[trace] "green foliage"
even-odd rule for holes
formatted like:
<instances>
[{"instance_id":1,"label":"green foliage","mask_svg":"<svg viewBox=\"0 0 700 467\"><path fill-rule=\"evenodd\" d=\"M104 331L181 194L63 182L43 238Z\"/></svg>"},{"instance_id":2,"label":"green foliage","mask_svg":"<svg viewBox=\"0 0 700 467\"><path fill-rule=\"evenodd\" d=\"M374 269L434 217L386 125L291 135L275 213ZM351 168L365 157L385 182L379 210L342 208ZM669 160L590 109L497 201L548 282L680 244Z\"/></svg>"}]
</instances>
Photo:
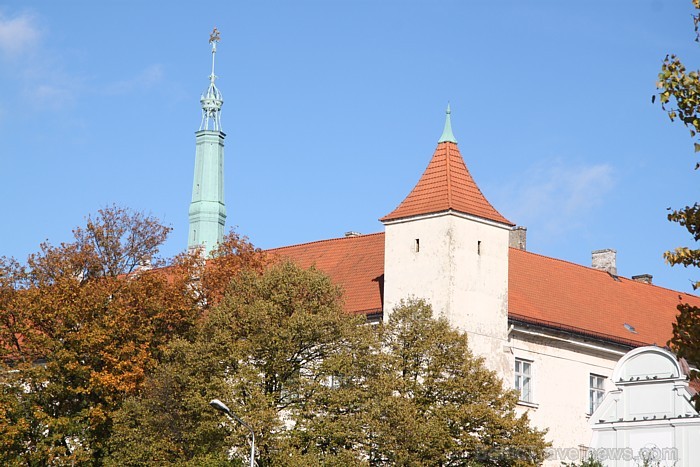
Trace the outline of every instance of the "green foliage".
<instances>
[{"instance_id":1,"label":"green foliage","mask_svg":"<svg viewBox=\"0 0 700 467\"><path fill-rule=\"evenodd\" d=\"M318 465L537 465L544 457L543 433L530 429L527 418L514 415L517 396L511 391L505 391L497 377L469 352L465 335L450 328L446 320L433 320L430 307L422 302L409 302L395 310L386 326L369 326L341 311L338 291L323 274L282 262L261 274L245 272L233 281L224 299L201 328L199 337L193 343L175 342L167 363L159 368L140 397L131 399L118 414L110 462L114 465L143 465L156 459L163 465L193 461L205 453L223 460L229 452L246 465L249 450L247 430L229 422L206 405L211 398L220 398L255 430L256 439L256 461L260 466L275 465L297 466Z\"/></svg>"},{"instance_id":2,"label":"green foliage","mask_svg":"<svg viewBox=\"0 0 700 467\"><path fill-rule=\"evenodd\" d=\"M324 454L352 451L373 465L537 465L542 461L544 448L543 433L530 428L527 417L515 416L517 396L514 392L505 390L496 375L485 368L481 359L473 357L468 348L466 335L451 328L445 319L433 319L431 307L422 301L408 301L393 310L386 325L379 328L374 341L360 349L349 348L343 374L338 374L339 388L328 388L324 406L329 410L327 420L311 419L307 427L307 437L326 441L315 446Z\"/></svg>"},{"instance_id":3,"label":"green foliage","mask_svg":"<svg viewBox=\"0 0 700 467\"><path fill-rule=\"evenodd\" d=\"M664 59L657 83L659 99L662 107L667 113L671 121L680 121L688 128L691 138L695 140L694 144L695 152L700 151L700 72L696 70L688 71L678 56L670 55ZM674 333L670 343L675 352L696 366L700 366L700 308L682 302L678 307L677 321L673 326ZM700 249L696 246L700 238L700 205L696 202L680 209L671 211L668 215L668 220L677 223L686 229L692 240L691 246L681 246L665 253L664 257L671 266L700 267ZM700 15L694 15L696 40L697 42L700 22ZM696 10L700 10L700 0L692 0ZM700 281L694 281L692 285L695 290L700 286ZM700 168L700 163L696 163L695 169Z\"/></svg>"},{"instance_id":4,"label":"green foliage","mask_svg":"<svg viewBox=\"0 0 700 467\"><path fill-rule=\"evenodd\" d=\"M130 400L117 417L118 423L113 439L111 461L116 465L138 465L158 459L161 464L195 461L196 456L215 453L224 460L232 448L237 458L246 457L248 432L240 426L230 424L208 405L209 399L223 398L237 415L251 424L255 431L259 465L311 465L309 455L291 450L285 420L290 420L301 411L325 377L321 369L337 348L337 344L359 327L358 320L344 314L340 305L340 292L327 277L315 270L302 270L288 263L282 263L268 269L263 275L247 269L233 280L223 301L210 312L195 341L191 343L180 341L173 343L166 363L159 368L140 397Z\"/></svg>"},{"instance_id":5,"label":"green foliage","mask_svg":"<svg viewBox=\"0 0 700 467\"><path fill-rule=\"evenodd\" d=\"M131 396L114 415L114 431L109 440L110 455L104 463L108 466L173 465L232 465L226 453L226 439L232 430L208 404L208 400L226 389L225 381L215 358L209 358L210 347L206 344L192 343L182 339L174 340L162 363L150 378L139 396Z\"/></svg>"}]
</instances>

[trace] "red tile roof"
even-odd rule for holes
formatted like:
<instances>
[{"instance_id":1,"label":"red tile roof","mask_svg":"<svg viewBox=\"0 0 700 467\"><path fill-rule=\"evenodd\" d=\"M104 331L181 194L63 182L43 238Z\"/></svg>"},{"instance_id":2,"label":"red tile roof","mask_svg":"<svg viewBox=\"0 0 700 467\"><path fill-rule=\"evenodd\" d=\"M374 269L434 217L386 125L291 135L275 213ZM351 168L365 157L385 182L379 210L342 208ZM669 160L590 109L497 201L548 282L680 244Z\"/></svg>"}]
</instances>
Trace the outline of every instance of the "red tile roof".
<instances>
[{"instance_id":1,"label":"red tile roof","mask_svg":"<svg viewBox=\"0 0 700 467\"><path fill-rule=\"evenodd\" d=\"M665 345L671 336L678 302L687 302L700 306L700 297L634 281L623 277L616 278L602 271L512 248L509 257L509 319L567 331L633 346L651 344ZM344 288L346 310L351 313L376 313L382 310L384 254L384 233L322 241L268 250L297 262L302 267L315 266L329 275L333 281ZM635 332L627 329L624 324L632 326Z\"/></svg>"},{"instance_id":2,"label":"red tile roof","mask_svg":"<svg viewBox=\"0 0 700 467\"><path fill-rule=\"evenodd\" d=\"M306 268L314 266L329 275L333 281L344 289L345 309L349 312L355 314L370 314L382 312L382 305L384 257L384 233L372 234L326 240L267 250L271 254L290 259L300 266Z\"/></svg>"},{"instance_id":3,"label":"red tile roof","mask_svg":"<svg viewBox=\"0 0 700 467\"><path fill-rule=\"evenodd\" d=\"M468 170L456 144L452 142L440 142L437 147L426 169L416 185L410 193L395 210L380 220L385 221L425 214L430 214L452 210L509 225L514 225L501 215L488 201L477 186Z\"/></svg>"},{"instance_id":4,"label":"red tile roof","mask_svg":"<svg viewBox=\"0 0 700 467\"><path fill-rule=\"evenodd\" d=\"M664 347L672 334L672 324L677 313L676 306L680 303L691 303L700 306L700 297L636 281L602 271L516 249L511 248L509 259L509 317L544 325L550 323L578 331L633 344L656 344ZM628 330L625 324L632 327L635 331Z\"/></svg>"}]
</instances>

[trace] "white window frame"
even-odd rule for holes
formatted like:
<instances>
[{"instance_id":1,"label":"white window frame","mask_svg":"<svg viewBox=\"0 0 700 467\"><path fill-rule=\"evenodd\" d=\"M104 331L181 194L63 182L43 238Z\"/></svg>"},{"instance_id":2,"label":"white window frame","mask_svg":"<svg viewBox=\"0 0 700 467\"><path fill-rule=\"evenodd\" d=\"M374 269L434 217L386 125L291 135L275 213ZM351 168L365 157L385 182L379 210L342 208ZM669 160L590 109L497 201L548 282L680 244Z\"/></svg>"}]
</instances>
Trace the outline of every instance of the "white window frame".
<instances>
[{"instance_id":1,"label":"white window frame","mask_svg":"<svg viewBox=\"0 0 700 467\"><path fill-rule=\"evenodd\" d=\"M526 359L516 357L514 364L514 387L519 393L519 402L522 402L530 404L534 404L533 377L533 361Z\"/></svg>"},{"instance_id":2,"label":"white window frame","mask_svg":"<svg viewBox=\"0 0 700 467\"><path fill-rule=\"evenodd\" d=\"M592 415L595 410L600 406L605 394L605 381L608 377L593 373L589 373L588 384L588 414Z\"/></svg>"}]
</instances>

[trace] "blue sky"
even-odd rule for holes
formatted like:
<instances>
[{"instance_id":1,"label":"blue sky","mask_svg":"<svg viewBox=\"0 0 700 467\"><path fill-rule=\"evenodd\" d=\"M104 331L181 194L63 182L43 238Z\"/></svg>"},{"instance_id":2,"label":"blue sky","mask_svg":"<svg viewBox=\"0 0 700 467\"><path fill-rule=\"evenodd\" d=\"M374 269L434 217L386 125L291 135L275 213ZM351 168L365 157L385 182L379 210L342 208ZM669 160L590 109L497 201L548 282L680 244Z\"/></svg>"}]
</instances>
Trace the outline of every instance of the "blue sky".
<instances>
[{"instance_id":1,"label":"blue sky","mask_svg":"<svg viewBox=\"0 0 700 467\"><path fill-rule=\"evenodd\" d=\"M591 249L614 248L618 253L618 271L623 277L650 272L658 285L687 291L700 271L669 268L662 260L662 251L690 241L686 232L665 220L666 208L698 201L698 174L692 170L695 160L688 132L673 123L650 100L663 56L675 51L691 66L700 66L693 30L690 0L618 1L305 1L169 2L113 2L9 0L0 7L0 195L5 199L0 234L0 254L24 260L44 239L56 244L71 239L71 229L83 223L86 215L112 203L149 212L175 228L163 252L167 257L185 249L194 157L194 133L200 122L199 96L208 84L210 57L208 35L215 24L222 32L217 57L217 82L225 98L222 119L226 137L226 198L229 224L264 248L342 236L345 231L376 232L383 228L377 219L391 211L408 194L427 164L441 134L446 103L451 102L453 129L470 171L489 200L507 218L528 228L528 250L589 266Z\"/></svg>"}]
</instances>

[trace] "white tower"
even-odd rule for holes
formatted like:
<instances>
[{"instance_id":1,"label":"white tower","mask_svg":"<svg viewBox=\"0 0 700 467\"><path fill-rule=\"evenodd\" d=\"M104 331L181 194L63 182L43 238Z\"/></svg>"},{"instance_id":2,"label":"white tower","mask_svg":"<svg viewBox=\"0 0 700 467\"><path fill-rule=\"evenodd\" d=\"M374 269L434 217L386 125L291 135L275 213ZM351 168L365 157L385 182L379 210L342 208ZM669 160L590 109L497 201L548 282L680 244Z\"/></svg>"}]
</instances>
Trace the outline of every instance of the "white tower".
<instances>
[{"instance_id":1,"label":"white tower","mask_svg":"<svg viewBox=\"0 0 700 467\"><path fill-rule=\"evenodd\" d=\"M385 224L384 313L385 318L401 300L410 297L427 299L436 314L447 317L452 324L468 333L472 350L476 353L485 356L491 368L503 374L510 370L508 360L504 358L503 347L507 338L508 268L509 232L514 225L503 217L486 199L477 186L464 163L451 129L450 110L448 105L444 131L433 156L421 178L411 192L395 210L380 220Z\"/></svg>"}]
</instances>

